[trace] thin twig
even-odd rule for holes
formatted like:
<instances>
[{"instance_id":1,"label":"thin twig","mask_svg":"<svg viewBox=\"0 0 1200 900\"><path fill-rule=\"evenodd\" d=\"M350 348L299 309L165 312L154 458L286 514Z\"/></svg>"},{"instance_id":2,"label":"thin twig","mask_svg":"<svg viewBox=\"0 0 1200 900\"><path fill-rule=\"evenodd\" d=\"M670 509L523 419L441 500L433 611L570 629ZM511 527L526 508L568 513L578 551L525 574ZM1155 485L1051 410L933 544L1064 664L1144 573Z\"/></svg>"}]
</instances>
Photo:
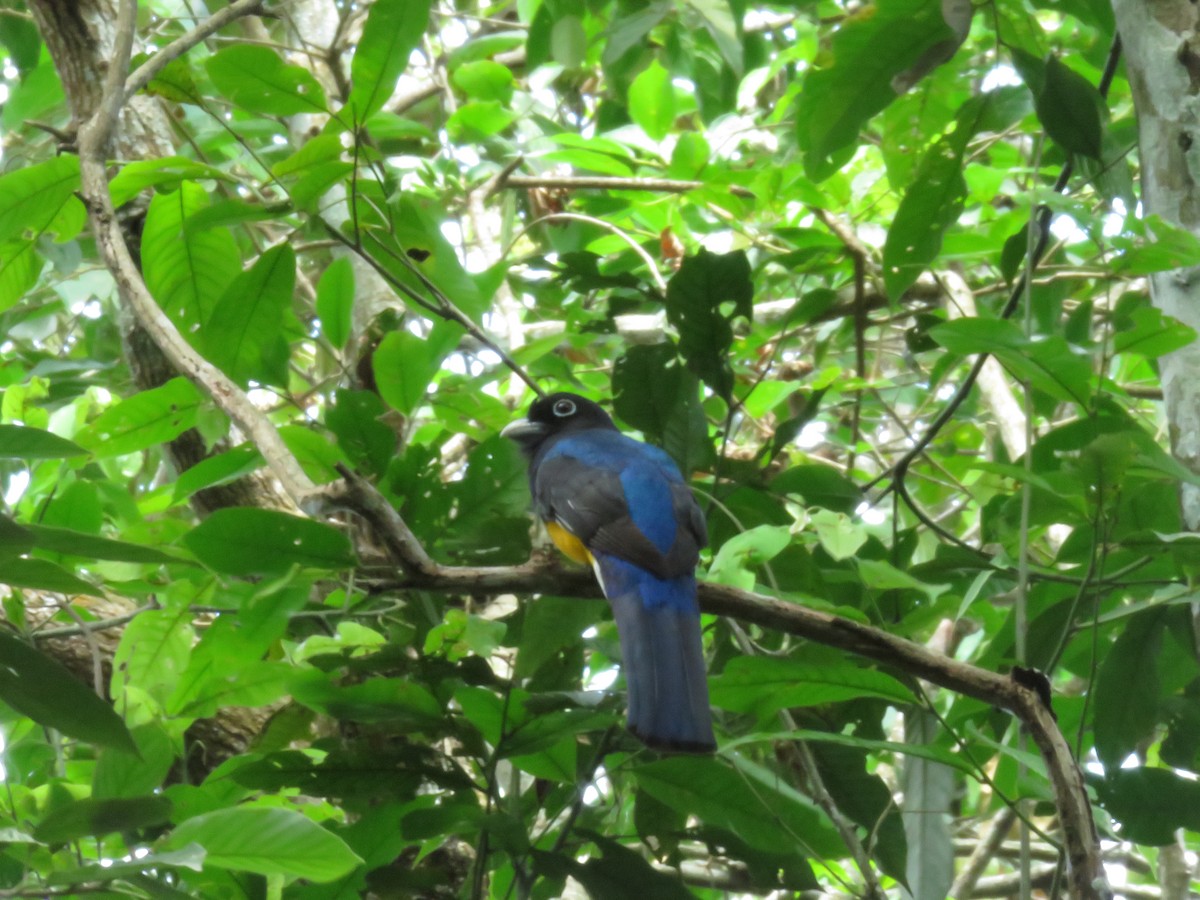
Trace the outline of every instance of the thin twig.
<instances>
[{"instance_id":1,"label":"thin twig","mask_svg":"<svg viewBox=\"0 0 1200 900\"><path fill-rule=\"evenodd\" d=\"M736 196L751 198L755 196L750 190L739 185L720 185L697 181L644 177L586 176L522 176L512 175L507 180L505 186L512 188L544 188L574 190L585 189L645 191L664 193L683 193L704 188L716 188L723 187Z\"/></svg>"}]
</instances>

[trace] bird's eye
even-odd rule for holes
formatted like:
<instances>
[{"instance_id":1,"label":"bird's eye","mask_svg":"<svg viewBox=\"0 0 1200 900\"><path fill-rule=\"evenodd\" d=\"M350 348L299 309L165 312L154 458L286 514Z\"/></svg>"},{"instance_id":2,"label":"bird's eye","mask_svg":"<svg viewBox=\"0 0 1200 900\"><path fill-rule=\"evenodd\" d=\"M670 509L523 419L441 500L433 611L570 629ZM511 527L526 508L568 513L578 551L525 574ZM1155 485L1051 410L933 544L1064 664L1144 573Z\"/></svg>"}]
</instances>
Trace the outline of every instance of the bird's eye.
<instances>
[{"instance_id":1,"label":"bird's eye","mask_svg":"<svg viewBox=\"0 0 1200 900\"><path fill-rule=\"evenodd\" d=\"M572 401L568 399L560 399L553 405L553 413L558 417L567 417L573 415L576 411L576 404Z\"/></svg>"}]
</instances>

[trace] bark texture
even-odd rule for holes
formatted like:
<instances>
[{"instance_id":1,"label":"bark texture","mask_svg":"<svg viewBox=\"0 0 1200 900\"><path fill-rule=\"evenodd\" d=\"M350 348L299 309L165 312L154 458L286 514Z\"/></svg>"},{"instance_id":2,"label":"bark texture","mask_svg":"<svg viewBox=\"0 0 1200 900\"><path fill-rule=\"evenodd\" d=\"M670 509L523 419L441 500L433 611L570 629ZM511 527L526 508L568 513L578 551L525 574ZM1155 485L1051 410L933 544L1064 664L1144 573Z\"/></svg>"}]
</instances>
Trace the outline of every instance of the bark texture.
<instances>
[{"instance_id":1,"label":"bark texture","mask_svg":"<svg viewBox=\"0 0 1200 900\"><path fill-rule=\"evenodd\" d=\"M1156 215L1200 237L1200 36L1196 32L1200 11L1191 0L1114 0L1113 4L1138 117L1143 207L1145 215ZM1200 474L1200 340L1160 359L1161 380L1173 451L1178 459L1194 473ZM1152 300L1161 311L1200 331L1200 266L1157 273L1151 277ZM1184 484L1181 492L1185 524L1190 530L1200 529L1200 489Z\"/></svg>"}]
</instances>

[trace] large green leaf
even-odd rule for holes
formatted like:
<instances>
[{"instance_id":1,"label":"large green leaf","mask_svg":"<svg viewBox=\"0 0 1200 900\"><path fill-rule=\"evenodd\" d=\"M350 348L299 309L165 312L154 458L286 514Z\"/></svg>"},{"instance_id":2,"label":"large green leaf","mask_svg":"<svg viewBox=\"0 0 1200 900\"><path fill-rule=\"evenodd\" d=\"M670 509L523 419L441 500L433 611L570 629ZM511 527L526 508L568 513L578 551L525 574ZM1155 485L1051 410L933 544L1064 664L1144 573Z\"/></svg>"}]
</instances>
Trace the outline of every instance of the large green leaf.
<instances>
[{"instance_id":1,"label":"large green leaf","mask_svg":"<svg viewBox=\"0 0 1200 900\"><path fill-rule=\"evenodd\" d=\"M942 18L941 5L923 0L882 0L878 3L846 19L838 29L832 41L832 65L811 70L805 79L796 107L799 146L805 155L805 169L814 181L828 177L853 148L861 126L897 98L892 79L909 68L933 45L954 39L953 33Z\"/></svg>"},{"instance_id":2,"label":"large green leaf","mask_svg":"<svg viewBox=\"0 0 1200 900\"><path fill-rule=\"evenodd\" d=\"M308 113L320 114L326 112L326 99L321 85L309 70L299 65L285 63L272 48L254 45L234 45L225 47L206 60L205 65L214 84L224 97L250 112L281 116Z\"/></svg>"},{"instance_id":3,"label":"large green leaf","mask_svg":"<svg viewBox=\"0 0 1200 900\"><path fill-rule=\"evenodd\" d=\"M58 565L46 560L17 558L0 561L0 583L14 587L65 594L81 594L89 596L101 596L100 592L91 584Z\"/></svg>"},{"instance_id":4,"label":"large green leaf","mask_svg":"<svg viewBox=\"0 0 1200 900\"><path fill-rule=\"evenodd\" d=\"M322 274L317 286L316 311L321 324L322 332L332 345L339 349L344 347L351 334L352 319L355 285L353 265L348 257L342 257L332 261Z\"/></svg>"},{"instance_id":5,"label":"large green leaf","mask_svg":"<svg viewBox=\"0 0 1200 900\"><path fill-rule=\"evenodd\" d=\"M1121 838L1137 843L1155 846L1174 844L1179 828L1194 832L1200 831L1200 782L1166 769L1141 766L1128 769L1117 768L1107 773L1103 779L1093 779L1101 804L1119 822Z\"/></svg>"},{"instance_id":6,"label":"large green leaf","mask_svg":"<svg viewBox=\"0 0 1200 900\"><path fill-rule=\"evenodd\" d=\"M635 78L629 88L628 102L630 116L648 136L655 140L662 140L672 127L676 113L674 91L670 74L656 59Z\"/></svg>"},{"instance_id":7,"label":"large green leaf","mask_svg":"<svg viewBox=\"0 0 1200 900\"><path fill-rule=\"evenodd\" d=\"M34 837L46 843L65 843L89 836L101 836L115 832L130 831L168 823L172 804L166 797L152 795L129 798L88 798L77 800L51 810L34 830Z\"/></svg>"},{"instance_id":8,"label":"large green leaf","mask_svg":"<svg viewBox=\"0 0 1200 900\"><path fill-rule=\"evenodd\" d=\"M190 657L195 637L188 610L185 606L182 610L152 609L141 612L125 627L113 659L112 695L119 700L127 686L132 686L165 705Z\"/></svg>"},{"instance_id":9,"label":"large green leaf","mask_svg":"<svg viewBox=\"0 0 1200 900\"><path fill-rule=\"evenodd\" d=\"M349 112L350 120L343 123L349 126L362 124L381 108L394 91L399 77L406 67L411 53L418 43L429 19L431 0L379 0L371 5L351 65L352 89L342 116Z\"/></svg>"},{"instance_id":10,"label":"large green leaf","mask_svg":"<svg viewBox=\"0 0 1200 900\"><path fill-rule=\"evenodd\" d=\"M82 205L76 195L80 185L78 158L67 153L42 162L17 168L0 177L0 246L18 238L34 238L48 231L56 231L62 240L74 237L83 225L85 216Z\"/></svg>"},{"instance_id":11,"label":"large green leaf","mask_svg":"<svg viewBox=\"0 0 1200 900\"><path fill-rule=\"evenodd\" d=\"M440 322L434 325L427 336L420 337L406 330L394 331L385 336L376 349L372 358L373 371L380 395L394 410L410 415L423 401L444 357L457 345L462 333L462 327L453 322Z\"/></svg>"},{"instance_id":12,"label":"large green leaf","mask_svg":"<svg viewBox=\"0 0 1200 900\"><path fill-rule=\"evenodd\" d=\"M1102 763L1112 769L1119 768L1125 758L1154 730L1161 701L1158 662L1169 608L1162 607L1148 610L1132 617L1113 645L1104 656L1093 688L1095 709L1094 734L1097 753Z\"/></svg>"},{"instance_id":13,"label":"large green leaf","mask_svg":"<svg viewBox=\"0 0 1200 900\"><path fill-rule=\"evenodd\" d=\"M668 284L666 303L668 319L679 331L679 349L689 368L720 396L729 401L732 395L733 375L727 359L733 339L732 322L739 318L749 321L752 317L754 289L748 260L745 252L737 251L726 254L715 254L702 249L697 256L686 258Z\"/></svg>"},{"instance_id":14,"label":"large green leaf","mask_svg":"<svg viewBox=\"0 0 1200 900\"><path fill-rule=\"evenodd\" d=\"M707 824L729 830L751 845L765 851L790 855L803 854L801 847L818 854L836 854L845 852L831 824L819 810L797 792L766 771L740 758L725 761L714 758L673 757L637 767L633 774L639 786L667 806L698 817Z\"/></svg>"},{"instance_id":15,"label":"large green leaf","mask_svg":"<svg viewBox=\"0 0 1200 900\"><path fill-rule=\"evenodd\" d=\"M23 555L32 549L34 545L34 539L29 530L5 516L0 515L0 561Z\"/></svg>"},{"instance_id":16,"label":"large green leaf","mask_svg":"<svg viewBox=\"0 0 1200 900\"><path fill-rule=\"evenodd\" d=\"M32 460L65 458L86 455L88 451L76 444L47 431L30 427L8 424L0 424L0 458Z\"/></svg>"},{"instance_id":17,"label":"large green leaf","mask_svg":"<svg viewBox=\"0 0 1200 900\"><path fill-rule=\"evenodd\" d=\"M112 707L61 665L12 635L0 631L0 699L19 713L46 727L53 728L70 737L136 754L136 746L125 724Z\"/></svg>"},{"instance_id":18,"label":"large green leaf","mask_svg":"<svg viewBox=\"0 0 1200 900\"><path fill-rule=\"evenodd\" d=\"M341 531L321 523L272 510L252 508L224 508L216 511L184 537L185 543L204 563L219 572L236 575L249 575L282 572L295 565L329 569L345 568L355 563L349 541Z\"/></svg>"},{"instance_id":19,"label":"large green leaf","mask_svg":"<svg viewBox=\"0 0 1200 900\"><path fill-rule=\"evenodd\" d=\"M764 715L786 707L814 706L862 697L878 697L906 705L915 702L912 692L895 678L875 670L853 665L812 665L783 658L761 657L735 657L720 675L710 677L710 693L714 705L740 712L754 711Z\"/></svg>"},{"instance_id":20,"label":"large green leaf","mask_svg":"<svg viewBox=\"0 0 1200 900\"><path fill-rule=\"evenodd\" d=\"M967 185L962 173L964 156L968 143L988 117L992 95L987 94L968 103L959 113L954 131L930 147L908 186L888 232L883 253L883 273L888 296L895 303L925 269L937 258L945 231L957 221L963 209L967 193Z\"/></svg>"},{"instance_id":21,"label":"large green leaf","mask_svg":"<svg viewBox=\"0 0 1200 900\"><path fill-rule=\"evenodd\" d=\"M1058 335L1036 339L1026 338L1017 325L1009 320L974 318L963 318L930 328L930 336L945 348L959 354L991 353L1017 378L1029 381L1033 387L1060 401L1086 404L1091 393L1092 361L1083 351L1070 345Z\"/></svg>"},{"instance_id":22,"label":"large green leaf","mask_svg":"<svg viewBox=\"0 0 1200 900\"><path fill-rule=\"evenodd\" d=\"M207 358L234 379L245 386L250 380L286 387L289 349L284 331L291 305L295 282L296 260L292 248L286 242L267 251L246 271L237 276L217 303L210 318L202 324L202 340Z\"/></svg>"},{"instance_id":23,"label":"large green leaf","mask_svg":"<svg viewBox=\"0 0 1200 900\"><path fill-rule=\"evenodd\" d=\"M12 307L22 299L36 284L45 264L43 257L38 253L34 242L12 241L0 246L0 312Z\"/></svg>"},{"instance_id":24,"label":"large green leaf","mask_svg":"<svg viewBox=\"0 0 1200 900\"><path fill-rule=\"evenodd\" d=\"M1064 64L1056 57L1052 56L1046 61L1040 89L1035 92L1035 109L1048 135L1065 149L1097 160L1101 158L1103 128L1102 113L1106 108L1105 102L1093 84Z\"/></svg>"},{"instance_id":25,"label":"large green leaf","mask_svg":"<svg viewBox=\"0 0 1200 900\"><path fill-rule=\"evenodd\" d=\"M154 195L147 213L141 246L143 274L148 288L159 304L184 336L194 340L196 328L210 319L219 300L240 270L240 257L236 243L228 231L221 229L192 230L186 227L190 216L209 206L208 192L196 182L183 181L175 191Z\"/></svg>"},{"instance_id":26,"label":"large green leaf","mask_svg":"<svg viewBox=\"0 0 1200 900\"><path fill-rule=\"evenodd\" d=\"M204 398L191 382L178 376L159 387L136 394L108 409L77 436L79 443L97 456L115 456L142 451L171 440L193 426Z\"/></svg>"},{"instance_id":27,"label":"large green leaf","mask_svg":"<svg viewBox=\"0 0 1200 900\"><path fill-rule=\"evenodd\" d=\"M180 850L193 842L206 850L205 866L267 875L306 879L320 883L334 881L351 871L363 861L342 839L302 814L291 809L239 807L214 811L188 819L176 827L164 844L166 849Z\"/></svg>"},{"instance_id":28,"label":"large green leaf","mask_svg":"<svg viewBox=\"0 0 1200 900\"><path fill-rule=\"evenodd\" d=\"M125 164L109 183L109 190L114 206L119 207L150 187L160 191L169 188L178 188L183 181L193 182L203 178L227 180L228 176L219 168L180 156L169 156L153 159L132 161Z\"/></svg>"},{"instance_id":29,"label":"large green leaf","mask_svg":"<svg viewBox=\"0 0 1200 900\"><path fill-rule=\"evenodd\" d=\"M69 529L30 524L27 529L32 536L38 549L65 555L92 559L151 564L161 564L181 561L157 549L127 542L98 537Z\"/></svg>"}]
</instances>

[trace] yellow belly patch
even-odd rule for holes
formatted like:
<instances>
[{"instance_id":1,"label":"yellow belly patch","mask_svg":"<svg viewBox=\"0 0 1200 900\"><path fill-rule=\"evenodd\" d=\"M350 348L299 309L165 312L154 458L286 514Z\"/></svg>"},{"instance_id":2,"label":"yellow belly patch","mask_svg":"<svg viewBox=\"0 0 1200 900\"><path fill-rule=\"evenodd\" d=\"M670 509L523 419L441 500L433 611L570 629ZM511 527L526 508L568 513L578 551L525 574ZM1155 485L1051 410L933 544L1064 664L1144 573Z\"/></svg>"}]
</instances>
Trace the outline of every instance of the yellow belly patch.
<instances>
[{"instance_id":1,"label":"yellow belly patch","mask_svg":"<svg viewBox=\"0 0 1200 900\"><path fill-rule=\"evenodd\" d=\"M576 562L591 565L593 561L593 557L579 538L569 532L556 522L548 521L545 526L554 544L567 556Z\"/></svg>"}]
</instances>

